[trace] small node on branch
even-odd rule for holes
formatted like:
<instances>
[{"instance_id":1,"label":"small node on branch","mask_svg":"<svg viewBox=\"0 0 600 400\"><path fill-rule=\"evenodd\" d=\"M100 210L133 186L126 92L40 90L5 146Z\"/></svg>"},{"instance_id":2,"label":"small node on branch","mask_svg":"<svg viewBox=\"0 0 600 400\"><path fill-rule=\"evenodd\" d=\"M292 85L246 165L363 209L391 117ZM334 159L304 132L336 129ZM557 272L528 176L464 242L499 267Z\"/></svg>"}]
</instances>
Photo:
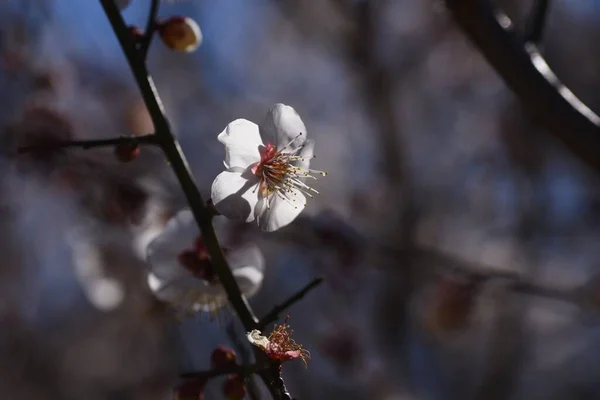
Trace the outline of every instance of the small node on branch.
<instances>
[{"instance_id":1,"label":"small node on branch","mask_svg":"<svg viewBox=\"0 0 600 400\"><path fill-rule=\"evenodd\" d=\"M142 29L137 26L131 24L128 28L130 33L136 44L139 43L144 36L144 33Z\"/></svg>"},{"instance_id":2,"label":"small node on branch","mask_svg":"<svg viewBox=\"0 0 600 400\"><path fill-rule=\"evenodd\" d=\"M115 146L115 155L118 160L124 163L130 162L138 157L141 151L139 145L136 143L123 143Z\"/></svg>"},{"instance_id":3,"label":"small node on branch","mask_svg":"<svg viewBox=\"0 0 600 400\"><path fill-rule=\"evenodd\" d=\"M173 50L184 52L191 52L197 49L202 42L203 37L199 25L191 18L183 16L173 16L158 23L158 31L161 38L167 47Z\"/></svg>"},{"instance_id":4,"label":"small node on branch","mask_svg":"<svg viewBox=\"0 0 600 400\"><path fill-rule=\"evenodd\" d=\"M244 380L243 376L239 374L232 374L228 376L223 385L223 394L227 400L243 400L245 396L247 391Z\"/></svg>"}]
</instances>

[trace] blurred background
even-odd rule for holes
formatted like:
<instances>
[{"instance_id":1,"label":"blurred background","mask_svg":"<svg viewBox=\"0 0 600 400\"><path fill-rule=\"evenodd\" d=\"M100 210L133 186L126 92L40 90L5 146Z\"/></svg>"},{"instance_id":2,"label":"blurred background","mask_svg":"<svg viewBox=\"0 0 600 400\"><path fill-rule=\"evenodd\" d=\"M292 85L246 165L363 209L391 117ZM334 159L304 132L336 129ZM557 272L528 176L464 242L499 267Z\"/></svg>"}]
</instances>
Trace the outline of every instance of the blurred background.
<instances>
[{"instance_id":1,"label":"blurred background","mask_svg":"<svg viewBox=\"0 0 600 400\"><path fill-rule=\"evenodd\" d=\"M314 186L322 193L292 225L266 235L253 225L236 226L235 233L260 245L268 264L263 288L250 302L260 316L318 275L327 280L288 311L296 340L313 354L307 370L299 361L284 365L284 379L296 399L600 399L600 300L598 275L600 212L598 177L536 124L522 105L459 30L439 0L174 0L161 3L160 16L183 14L194 18L203 30L204 42L195 54L176 53L154 40L147 62L202 194L208 199L211 182L222 169L224 149L215 136L237 117L259 122L274 103L290 104L299 112L317 146L313 167L330 173ZM48 0L5 0L0 3L0 235L0 392L5 399L168 399L179 373L207 369L211 350L220 343L235 347L239 356L249 352L243 330L231 312L178 319L152 297L146 283L145 247L171 215L187 205L172 173L157 149L143 148L138 160L121 164L110 149L41 151L15 156L17 146L152 132L153 128L119 46L98 1ZM542 52L559 77L593 110L600 110L600 23L600 2L589 0L553 0ZM129 23L144 27L149 0L133 0L123 14ZM531 2L497 0L518 26ZM206 390L206 399L223 399L218 378Z\"/></svg>"}]
</instances>

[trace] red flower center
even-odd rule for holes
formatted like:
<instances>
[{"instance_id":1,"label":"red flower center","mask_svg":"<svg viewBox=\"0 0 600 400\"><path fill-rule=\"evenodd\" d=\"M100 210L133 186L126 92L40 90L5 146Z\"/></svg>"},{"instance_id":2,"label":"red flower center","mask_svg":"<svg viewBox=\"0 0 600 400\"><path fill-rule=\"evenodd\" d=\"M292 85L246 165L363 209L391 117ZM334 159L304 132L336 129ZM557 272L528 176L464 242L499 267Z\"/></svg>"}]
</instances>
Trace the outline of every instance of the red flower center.
<instances>
[{"instance_id":1,"label":"red flower center","mask_svg":"<svg viewBox=\"0 0 600 400\"><path fill-rule=\"evenodd\" d=\"M187 249L181 252L178 256L178 263L181 265L193 274L196 278L205 280L213 285L218 279L211 260L210 259L203 239L199 236L194 243L194 248L191 250Z\"/></svg>"}]
</instances>

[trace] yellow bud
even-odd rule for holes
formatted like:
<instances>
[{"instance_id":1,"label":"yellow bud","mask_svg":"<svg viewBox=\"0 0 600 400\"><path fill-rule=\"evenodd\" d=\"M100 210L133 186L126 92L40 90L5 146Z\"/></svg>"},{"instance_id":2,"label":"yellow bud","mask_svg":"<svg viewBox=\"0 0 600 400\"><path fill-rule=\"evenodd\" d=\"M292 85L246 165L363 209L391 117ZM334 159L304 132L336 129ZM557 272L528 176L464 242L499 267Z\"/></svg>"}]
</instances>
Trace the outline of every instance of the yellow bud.
<instances>
[{"instance_id":1,"label":"yellow bud","mask_svg":"<svg viewBox=\"0 0 600 400\"><path fill-rule=\"evenodd\" d=\"M202 33L197 23L192 19L188 17L178 16L174 16L160 23L159 28L159 33L162 40L168 47L174 50L185 52L192 52L202 43Z\"/></svg>"}]
</instances>

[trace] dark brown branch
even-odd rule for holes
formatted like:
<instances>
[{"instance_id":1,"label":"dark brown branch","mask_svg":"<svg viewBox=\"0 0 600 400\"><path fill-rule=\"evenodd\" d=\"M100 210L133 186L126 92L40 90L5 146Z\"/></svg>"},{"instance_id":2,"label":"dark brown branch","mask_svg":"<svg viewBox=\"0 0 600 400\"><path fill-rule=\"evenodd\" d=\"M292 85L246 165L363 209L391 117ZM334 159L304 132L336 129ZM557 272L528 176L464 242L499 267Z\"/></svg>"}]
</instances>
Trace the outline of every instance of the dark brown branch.
<instances>
[{"instance_id":1,"label":"dark brown branch","mask_svg":"<svg viewBox=\"0 0 600 400\"><path fill-rule=\"evenodd\" d=\"M596 172L600 172L600 118L578 99L557 78L533 44L526 44L515 33L510 31L510 21L507 16L494 9L486 0L445 0L446 6L451 12L456 22L464 32L474 43L507 84L550 132L571 151Z\"/></svg>"},{"instance_id":2,"label":"dark brown branch","mask_svg":"<svg viewBox=\"0 0 600 400\"><path fill-rule=\"evenodd\" d=\"M149 12L148 14L146 26L144 31L144 35L140 42L140 52L143 59L146 59L148 51L152 41L157 25L157 18L160 2L160 0L152 0Z\"/></svg>"},{"instance_id":3,"label":"dark brown branch","mask_svg":"<svg viewBox=\"0 0 600 400\"><path fill-rule=\"evenodd\" d=\"M525 41L537 44L542 40L543 36L544 29L546 24L547 16L549 9L549 0L535 0L533 6L531 13L530 19L528 20L524 37Z\"/></svg>"},{"instance_id":4,"label":"dark brown branch","mask_svg":"<svg viewBox=\"0 0 600 400\"><path fill-rule=\"evenodd\" d=\"M118 9L112 0L99 0L122 48L156 130L157 140L177 178L204 239L207 249L223 288L227 294L229 302L247 331L258 328L258 320L244 297L241 293L225 258L216 236L212 221L213 214L206 205L197 187L186 159L175 137L172 132L161 101L152 79L147 70L145 61L141 56ZM288 400L292 398L285 386L278 368L271 368L258 373L265 383L270 393L274 399ZM262 352L255 352L258 363L267 360L266 355Z\"/></svg>"},{"instance_id":5,"label":"dark brown branch","mask_svg":"<svg viewBox=\"0 0 600 400\"><path fill-rule=\"evenodd\" d=\"M303 298L306 294L318 286L323 282L323 278L318 277L314 279L304 287L281 304L274 306L274 308L261 319L259 323L259 330L263 330L267 325L278 320L281 313Z\"/></svg>"},{"instance_id":6,"label":"dark brown branch","mask_svg":"<svg viewBox=\"0 0 600 400\"><path fill-rule=\"evenodd\" d=\"M239 374L243 376L248 376L270 368L270 366L260 366L256 364L252 364L248 365L234 365L223 368L212 369L207 371L193 372L184 373L179 376L183 379L196 379L200 378L207 379L213 378L221 375L234 374Z\"/></svg>"},{"instance_id":7,"label":"dark brown branch","mask_svg":"<svg viewBox=\"0 0 600 400\"><path fill-rule=\"evenodd\" d=\"M88 149L102 147L108 147L122 145L158 145L156 135L152 134L148 134L150 135L122 137L108 139L88 140L58 141L50 144L25 146L17 148L17 154L22 154L34 151L49 149L49 150L63 148L75 148Z\"/></svg>"}]
</instances>

